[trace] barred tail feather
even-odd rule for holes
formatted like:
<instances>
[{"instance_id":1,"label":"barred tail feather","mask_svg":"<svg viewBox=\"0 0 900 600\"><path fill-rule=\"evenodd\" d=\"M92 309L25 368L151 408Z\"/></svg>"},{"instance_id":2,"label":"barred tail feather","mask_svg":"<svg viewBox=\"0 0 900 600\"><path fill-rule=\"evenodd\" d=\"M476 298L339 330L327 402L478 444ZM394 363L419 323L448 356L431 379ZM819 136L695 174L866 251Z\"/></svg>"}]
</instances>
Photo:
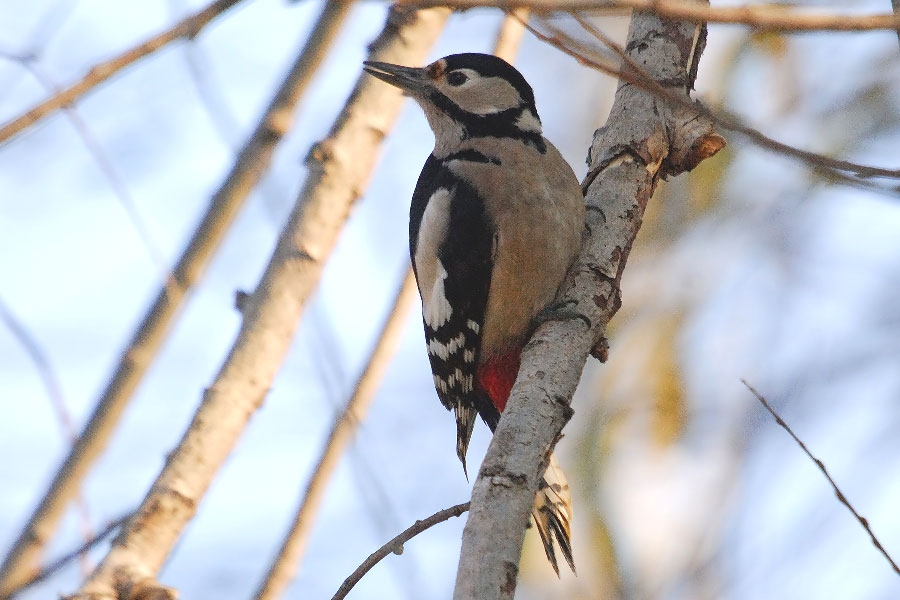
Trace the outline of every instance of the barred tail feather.
<instances>
[{"instance_id":1,"label":"barred tail feather","mask_svg":"<svg viewBox=\"0 0 900 600\"><path fill-rule=\"evenodd\" d=\"M547 558L558 575L559 571L554 545L555 540L573 573L576 571L571 547L570 524L572 513L572 502L567 480L555 456L552 454L540 488L536 494L532 512L533 517L540 535Z\"/></svg>"},{"instance_id":2,"label":"barred tail feather","mask_svg":"<svg viewBox=\"0 0 900 600\"><path fill-rule=\"evenodd\" d=\"M454 409L457 425L457 454L462 464L466 478L468 479L466 464L466 456L467 450L473 431L474 426L478 413L477 409L472 406L465 405L461 400L457 400Z\"/></svg>"}]
</instances>

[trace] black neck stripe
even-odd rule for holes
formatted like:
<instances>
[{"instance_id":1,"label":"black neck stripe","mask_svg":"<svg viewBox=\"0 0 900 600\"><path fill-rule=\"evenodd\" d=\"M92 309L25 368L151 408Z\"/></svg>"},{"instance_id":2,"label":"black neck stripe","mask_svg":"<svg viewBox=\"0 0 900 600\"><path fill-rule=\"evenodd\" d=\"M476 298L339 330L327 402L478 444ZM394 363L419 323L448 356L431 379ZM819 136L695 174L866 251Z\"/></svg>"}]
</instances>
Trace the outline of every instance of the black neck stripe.
<instances>
[{"instance_id":1,"label":"black neck stripe","mask_svg":"<svg viewBox=\"0 0 900 600\"><path fill-rule=\"evenodd\" d=\"M474 149L466 149L451 154L442 159L446 162L454 160L459 160L482 163L491 163L497 165L501 165L500 159L495 157L490 157Z\"/></svg>"}]
</instances>

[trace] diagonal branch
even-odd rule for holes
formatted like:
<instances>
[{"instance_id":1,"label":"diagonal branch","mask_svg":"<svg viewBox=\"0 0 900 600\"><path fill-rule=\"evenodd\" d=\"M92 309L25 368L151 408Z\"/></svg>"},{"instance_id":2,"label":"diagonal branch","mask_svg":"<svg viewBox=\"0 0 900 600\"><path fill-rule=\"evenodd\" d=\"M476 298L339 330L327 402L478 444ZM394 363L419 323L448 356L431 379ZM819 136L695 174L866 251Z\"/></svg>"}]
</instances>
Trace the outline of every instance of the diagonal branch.
<instances>
[{"instance_id":1,"label":"diagonal branch","mask_svg":"<svg viewBox=\"0 0 900 600\"><path fill-rule=\"evenodd\" d=\"M167 30L149 39L114 58L96 65L80 80L66 89L42 102L18 117L0 126L0 143L4 142L55 111L71 104L83 95L127 67L178 39L195 37L212 20L242 0L217 0L202 10L180 21Z\"/></svg>"},{"instance_id":2,"label":"diagonal branch","mask_svg":"<svg viewBox=\"0 0 900 600\"><path fill-rule=\"evenodd\" d=\"M160 349L189 291L200 279L247 197L268 167L276 146L290 127L292 113L342 23L347 10L343 3L329 3L316 23L315 32L303 48L248 141L238 155L232 168L211 200L206 212L171 274L133 335L84 429L56 474L48 490L0 567L0 598L35 570L42 548L55 530L67 504L77 492L80 483L109 440L129 399Z\"/></svg>"},{"instance_id":3,"label":"diagonal branch","mask_svg":"<svg viewBox=\"0 0 900 600\"><path fill-rule=\"evenodd\" d=\"M494 435L475 484L469 517L465 528L454 600L513 599L522 543L532 501L549 454L572 413L570 401L589 353L604 354L604 329L620 305L620 280L646 206L660 177L686 171L720 149L725 141L713 131L712 123L693 110L667 104L642 89L621 81L606 126L597 131L591 150L590 180L585 181L588 237L563 289L561 303L582 317L547 322L540 326L523 352L521 368L508 405ZM666 21L647 13L633 14L627 45L629 56L644 67L654 80L662 81L671 91L686 95L692 81L692 69L704 47L705 27L685 22Z\"/></svg>"},{"instance_id":4,"label":"diagonal branch","mask_svg":"<svg viewBox=\"0 0 900 600\"><path fill-rule=\"evenodd\" d=\"M507 9L519 7L541 12L602 10L607 11L632 11L654 14L660 17L698 23L715 23L745 25L761 30L791 32L820 31L854 31L891 30L900 28L900 15L887 13L873 14L828 13L786 8L776 4L763 4L728 7L712 7L705 3L698 3L691 0L474 0L403 0L403 3L422 7L441 5L459 9L492 6Z\"/></svg>"},{"instance_id":5,"label":"diagonal branch","mask_svg":"<svg viewBox=\"0 0 900 600\"><path fill-rule=\"evenodd\" d=\"M858 513L840 489L828 471L823 461L813 455L806 445L761 394L745 380L741 378L741 381L771 415L775 420L793 439L807 456L819 469L828 481L834 491L837 498L852 514L868 534L873 545L882 554L896 574L900 575L900 568L884 547L873 531L867 519Z\"/></svg>"},{"instance_id":6,"label":"diagonal branch","mask_svg":"<svg viewBox=\"0 0 900 600\"><path fill-rule=\"evenodd\" d=\"M194 419L145 498L99 566L72 599L85 600L134 600L142 598L174 599L176 592L159 584L155 578L218 471L239 438L251 415L262 403L283 360L307 302L352 207L370 177L381 142L400 110L402 95L363 74L328 137L313 148L307 160L309 174L256 291L242 303L243 323L235 341L212 385L205 392ZM445 9L418 11L407 8L392 8L381 36L370 47L370 59L411 65L423 60L450 12Z\"/></svg>"},{"instance_id":7,"label":"diagonal branch","mask_svg":"<svg viewBox=\"0 0 900 600\"><path fill-rule=\"evenodd\" d=\"M49 579L75 559L82 556L98 545L111 534L125 523L131 515L127 514L110 522L98 533L90 537L79 547L56 559L17 587L9 592L8 596L4 596L4 600L14 597L31 587Z\"/></svg>"},{"instance_id":8,"label":"diagonal branch","mask_svg":"<svg viewBox=\"0 0 900 600\"><path fill-rule=\"evenodd\" d=\"M356 584L379 562L391 553L401 554L403 550L403 545L412 538L433 526L454 517L458 517L469 509L470 503L466 502L437 512L426 519L418 520L410 527L399 534L373 553L344 581L331 600L343 600Z\"/></svg>"},{"instance_id":9,"label":"diagonal branch","mask_svg":"<svg viewBox=\"0 0 900 600\"><path fill-rule=\"evenodd\" d=\"M73 105L67 105L63 108L73 128L81 139L85 147L92 156L97 166L106 178L111 188L148 253L149 257L161 271L166 269L163 253L142 216L125 182L108 155L104 150L99 142L92 134L87 124ZM47 91L52 93L58 91L58 86L52 81L50 77L30 61L23 61L24 66L43 86Z\"/></svg>"},{"instance_id":10,"label":"diagonal branch","mask_svg":"<svg viewBox=\"0 0 900 600\"><path fill-rule=\"evenodd\" d=\"M293 521L293 525L286 536L277 555L255 595L255 600L274 600L282 596L288 585L295 575L297 567L302 558L329 479L336 468L345 449L350 442L359 424L363 419L387 368L394 356L411 307L416 297L417 291L412 271L408 269L390 314L384 325L364 371L357 383L353 394L336 420L311 477L306 486L302 500Z\"/></svg>"},{"instance_id":11,"label":"diagonal branch","mask_svg":"<svg viewBox=\"0 0 900 600\"><path fill-rule=\"evenodd\" d=\"M648 76L641 67L631 62L626 69L599 61L575 49L576 45L568 36L555 28L551 28L552 35L547 35L528 25L529 31L538 38L572 57L583 65L613 76L643 89L670 103L699 113L720 127L743 135L761 147L801 161L812 169L828 176L837 182L883 193L895 194L900 190L900 186L880 186L869 180L876 178L900 179L900 169L874 167L834 158L791 146L774 139L747 125L738 117L726 111L712 109L662 85ZM575 17L590 33L599 39L619 56L627 56L624 49L607 38L601 32L579 17Z\"/></svg>"},{"instance_id":12,"label":"diagonal branch","mask_svg":"<svg viewBox=\"0 0 900 600\"><path fill-rule=\"evenodd\" d=\"M895 16L900 18L900 0L891 0L892 8ZM900 41L900 25L898 25L896 29L897 31L898 41Z\"/></svg>"},{"instance_id":13,"label":"diagonal branch","mask_svg":"<svg viewBox=\"0 0 900 600\"><path fill-rule=\"evenodd\" d=\"M337 418L317 464L307 485L292 526L284 540L280 550L256 593L255 600L272 600L281 596L292 578L305 550L327 483L351 437L364 416L384 371L395 352L398 337L417 291L412 269L408 269L388 320L385 324L368 364L342 414ZM512 63L525 31L521 22L528 19L528 11L519 10L503 19L493 52ZM380 557L376 558L368 567L364 565L343 586L336 597L343 597Z\"/></svg>"}]
</instances>

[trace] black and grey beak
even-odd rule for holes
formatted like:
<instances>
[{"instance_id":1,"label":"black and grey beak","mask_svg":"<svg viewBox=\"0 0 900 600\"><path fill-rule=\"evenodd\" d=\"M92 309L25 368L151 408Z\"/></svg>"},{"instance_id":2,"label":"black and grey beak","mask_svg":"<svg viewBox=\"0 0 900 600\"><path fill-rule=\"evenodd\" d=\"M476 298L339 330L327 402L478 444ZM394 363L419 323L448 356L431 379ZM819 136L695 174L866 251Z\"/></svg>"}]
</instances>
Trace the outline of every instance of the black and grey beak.
<instances>
[{"instance_id":1,"label":"black and grey beak","mask_svg":"<svg viewBox=\"0 0 900 600\"><path fill-rule=\"evenodd\" d=\"M431 80L426 73L424 68L416 68L375 61L364 61L364 70L373 76L410 94L422 93L432 86Z\"/></svg>"}]
</instances>

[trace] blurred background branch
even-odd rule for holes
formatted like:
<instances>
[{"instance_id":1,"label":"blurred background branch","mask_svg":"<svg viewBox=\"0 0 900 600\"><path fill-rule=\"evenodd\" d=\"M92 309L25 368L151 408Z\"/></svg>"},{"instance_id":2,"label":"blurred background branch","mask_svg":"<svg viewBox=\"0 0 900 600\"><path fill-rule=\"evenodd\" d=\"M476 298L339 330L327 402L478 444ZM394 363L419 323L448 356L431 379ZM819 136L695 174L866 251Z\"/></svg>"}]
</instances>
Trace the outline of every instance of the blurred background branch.
<instances>
[{"instance_id":1,"label":"blurred background branch","mask_svg":"<svg viewBox=\"0 0 900 600\"><path fill-rule=\"evenodd\" d=\"M747 25L757 29L782 32L823 31L869 31L883 29L897 29L900 25L900 18L895 14L882 14L860 15L850 13L824 12L818 14L798 9L789 9L775 4L749 5L730 7L715 7L687 0L517 0L510 1L452 0L401 0L401 3L423 7L443 5L459 9L492 6L505 9L528 8L537 12L610 10L647 12L661 17L686 21Z\"/></svg>"},{"instance_id":2,"label":"blurred background branch","mask_svg":"<svg viewBox=\"0 0 900 600\"><path fill-rule=\"evenodd\" d=\"M152 488L103 561L72 599L129 598L136 594L154 593L174 597L172 589L152 581L164 562L254 411L261 405L284 356L307 301L353 202L358 198L374 166L377 148L398 112L401 98L392 90L386 90L362 76L328 137L315 146L308 157L309 174L255 293L241 303L242 327L232 348L177 448L172 452ZM440 31L449 11L443 10L392 9L382 34L370 47L370 59L393 62L420 62ZM324 10L341 14L348 6L343 3L327 3ZM276 123L283 127L288 116L282 113Z\"/></svg>"},{"instance_id":3,"label":"blurred background branch","mask_svg":"<svg viewBox=\"0 0 900 600\"><path fill-rule=\"evenodd\" d=\"M283 596L285 590L295 576L301 562L329 480L334 473L345 449L352 442L355 431L365 417L386 370L393 359L409 316L409 311L417 297L416 285L411 269L406 274L367 364L341 414L336 417L331 431L304 491L302 499L292 524L254 597L258 600L274 600Z\"/></svg>"},{"instance_id":4,"label":"blurred background branch","mask_svg":"<svg viewBox=\"0 0 900 600\"><path fill-rule=\"evenodd\" d=\"M235 159L233 166L212 198L206 212L171 273L166 273L165 282L122 355L84 430L75 442L40 503L0 568L0 593L17 585L27 573L34 570L43 547L51 538L66 505L77 491L93 462L102 452L115 429L129 400L160 350L189 291L199 281L237 214L270 162L276 146L290 128L292 114L346 15L347 5L338 4L326 7L318 21L315 34L307 41L253 132ZM124 184L115 185L117 190L124 190Z\"/></svg>"},{"instance_id":5,"label":"blurred background branch","mask_svg":"<svg viewBox=\"0 0 900 600\"><path fill-rule=\"evenodd\" d=\"M217 0L204 9L184 19L165 31L147 40L110 60L94 65L82 79L19 116L0 126L0 144L6 141L51 113L73 103L82 96L120 71L152 53L179 39L196 37L208 23L242 0Z\"/></svg>"}]
</instances>

